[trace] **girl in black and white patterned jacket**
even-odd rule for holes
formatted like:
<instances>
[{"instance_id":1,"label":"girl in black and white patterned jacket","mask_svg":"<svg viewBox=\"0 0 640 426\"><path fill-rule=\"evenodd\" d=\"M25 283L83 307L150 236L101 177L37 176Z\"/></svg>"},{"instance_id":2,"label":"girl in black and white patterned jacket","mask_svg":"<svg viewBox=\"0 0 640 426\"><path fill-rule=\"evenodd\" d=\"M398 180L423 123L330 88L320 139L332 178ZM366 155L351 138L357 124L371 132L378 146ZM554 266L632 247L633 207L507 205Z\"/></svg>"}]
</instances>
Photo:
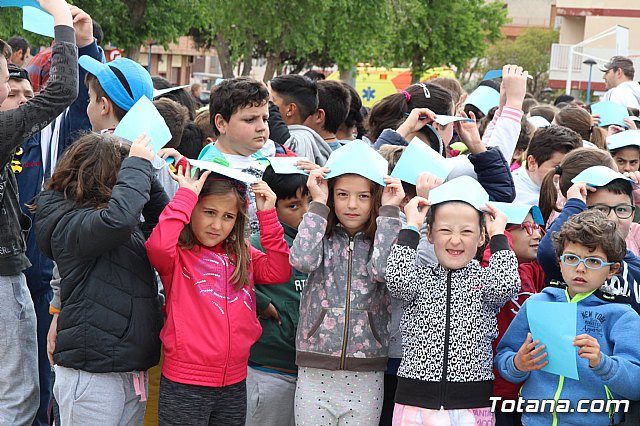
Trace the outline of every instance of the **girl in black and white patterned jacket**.
<instances>
[{"instance_id":1,"label":"girl in black and white patterned jacket","mask_svg":"<svg viewBox=\"0 0 640 426\"><path fill-rule=\"evenodd\" d=\"M518 262L504 234L507 218L502 212L487 203L488 197L478 182L466 176L452 180L431 191L429 198L415 197L406 205L407 227L401 231L388 260L386 277L391 296L404 300L404 312L401 324L403 348L403 358L399 369L393 425L463 425L494 424L494 417L489 408L492 391L492 342L497 336L496 314L506 301L519 290ZM429 226L428 237L434 248L438 263L425 266L416 265L416 248L420 237L418 230L426 218ZM475 257L478 248L484 244L485 229L490 238L491 257L488 268L481 268Z\"/></svg>"}]
</instances>

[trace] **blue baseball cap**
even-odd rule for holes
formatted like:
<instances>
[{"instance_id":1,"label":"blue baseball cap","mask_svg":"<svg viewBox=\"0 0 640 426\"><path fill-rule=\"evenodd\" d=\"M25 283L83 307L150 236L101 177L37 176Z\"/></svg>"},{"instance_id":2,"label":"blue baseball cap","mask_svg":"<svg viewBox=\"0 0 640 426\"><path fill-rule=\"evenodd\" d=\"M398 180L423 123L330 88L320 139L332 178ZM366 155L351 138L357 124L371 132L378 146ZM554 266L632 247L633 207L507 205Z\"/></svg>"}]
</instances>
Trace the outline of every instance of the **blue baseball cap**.
<instances>
[{"instance_id":1,"label":"blue baseball cap","mask_svg":"<svg viewBox=\"0 0 640 426\"><path fill-rule=\"evenodd\" d=\"M144 95L149 99L153 99L153 83L150 75L140 64L127 58L120 58L108 63L102 63L89 56L84 55L79 58L79 65L97 78L103 90L114 103L125 111L131 109L136 102Z\"/></svg>"}]
</instances>

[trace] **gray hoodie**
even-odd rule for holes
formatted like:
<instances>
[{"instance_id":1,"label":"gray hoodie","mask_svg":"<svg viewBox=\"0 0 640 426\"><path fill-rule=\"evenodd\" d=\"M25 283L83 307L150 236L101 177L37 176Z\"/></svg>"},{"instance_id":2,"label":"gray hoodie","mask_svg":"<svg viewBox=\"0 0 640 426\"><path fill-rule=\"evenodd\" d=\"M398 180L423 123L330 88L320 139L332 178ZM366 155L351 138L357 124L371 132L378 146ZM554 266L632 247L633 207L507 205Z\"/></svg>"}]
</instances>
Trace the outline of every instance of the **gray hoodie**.
<instances>
[{"instance_id":1,"label":"gray hoodie","mask_svg":"<svg viewBox=\"0 0 640 426\"><path fill-rule=\"evenodd\" d=\"M321 136L312 129L303 125L290 125L288 128L290 133L290 137L284 144L285 147L293 151L300 157L305 157L319 165L324 166L332 151L331 147L327 143Z\"/></svg>"}]
</instances>

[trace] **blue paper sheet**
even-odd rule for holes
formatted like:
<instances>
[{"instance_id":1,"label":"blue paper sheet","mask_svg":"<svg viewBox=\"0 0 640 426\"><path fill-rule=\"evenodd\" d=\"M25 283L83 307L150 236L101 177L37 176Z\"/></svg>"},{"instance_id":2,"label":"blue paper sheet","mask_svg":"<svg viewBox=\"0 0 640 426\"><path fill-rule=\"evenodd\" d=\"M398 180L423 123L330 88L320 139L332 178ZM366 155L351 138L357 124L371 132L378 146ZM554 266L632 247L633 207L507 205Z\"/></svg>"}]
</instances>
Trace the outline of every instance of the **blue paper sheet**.
<instances>
[{"instance_id":1,"label":"blue paper sheet","mask_svg":"<svg viewBox=\"0 0 640 426\"><path fill-rule=\"evenodd\" d=\"M28 31L53 38L55 37L54 30L54 20L53 16L44 11L39 8L29 6L25 6L23 9L23 28Z\"/></svg>"},{"instance_id":2,"label":"blue paper sheet","mask_svg":"<svg viewBox=\"0 0 640 426\"><path fill-rule=\"evenodd\" d=\"M140 134L144 133L151 138L151 143L154 153L164 147L172 138L170 131L161 115L150 100L146 96L142 96L123 118L114 131L114 135L118 136L130 141L134 141Z\"/></svg>"},{"instance_id":3,"label":"blue paper sheet","mask_svg":"<svg viewBox=\"0 0 640 426\"><path fill-rule=\"evenodd\" d=\"M489 202L489 196L482 186L476 180L469 176L460 176L445 183L431 190L429 194L429 199L432 205L450 201L462 201L469 204L478 210L482 212L482 207Z\"/></svg>"},{"instance_id":4,"label":"blue paper sheet","mask_svg":"<svg viewBox=\"0 0 640 426\"><path fill-rule=\"evenodd\" d=\"M546 346L548 364L541 370L549 373L567 377L579 381L577 366L577 347L572 345L577 332L577 305L573 303L547 302L543 301L530 300L526 302L527 317L533 340L538 340Z\"/></svg>"},{"instance_id":5,"label":"blue paper sheet","mask_svg":"<svg viewBox=\"0 0 640 426\"><path fill-rule=\"evenodd\" d=\"M517 203L511 203L492 201L490 203L507 216L508 223L517 224L522 224L525 220L527 215L531 213L534 223L544 225L544 221L540 209L536 206Z\"/></svg>"},{"instance_id":6,"label":"blue paper sheet","mask_svg":"<svg viewBox=\"0 0 640 426\"><path fill-rule=\"evenodd\" d=\"M607 144L609 150L613 150L629 146L640 146L640 130L627 130L607 137Z\"/></svg>"},{"instance_id":7,"label":"blue paper sheet","mask_svg":"<svg viewBox=\"0 0 640 426\"><path fill-rule=\"evenodd\" d=\"M385 186L384 179L388 171L388 163L381 155L366 143L360 140L353 140L353 141L332 152L325 166L329 168L330 172L326 175L327 179L339 176L345 174L357 174L381 185Z\"/></svg>"},{"instance_id":8,"label":"blue paper sheet","mask_svg":"<svg viewBox=\"0 0 640 426\"><path fill-rule=\"evenodd\" d=\"M421 140L416 137L411 142L402 154L391 174L392 177L398 178L405 182L415 185L418 177L422 172L427 172L441 179L445 180L454 167L443 157Z\"/></svg>"},{"instance_id":9,"label":"blue paper sheet","mask_svg":"<svg viewBox=\"0 0 640 426\"><path fill-rule=\"evenodd\" d=\"M527 121L536 127L539 128L549 127L551 124L546 118L539 116L532 116L527 118Z\"/></svg>"},{"instance_id":10,"label":"blue paper sheet","mask_svg":"<svg viewBox=\"0 0 640 426\"><path fill-rule=\"evenodd\" d=\"M0 0L0 7L21 7L28 6L40 9L42 10L42 9L39 3L35 0Z\"/></svg>"},{"instance_id":11,"label":"blue paper sheet","mask_svg":"<svg viewBox=\"0 0 640 426\"><path fill-rule=\"evenodd\" d=\"M624 127L628 127L624 122L624 118L628 118L629 114L627 109L625 106L609 101L602 101L591 105L591 110L592 114L600 114L600 121L599 126L603 127L611 125L615 125Z\"/></svg>"},{"instance_id":12,"label":"blue paper sheet","mask_svg":"<svg viewBox=\"0 0 640 426\"><path fill-rule=\"evenodd\" d=\"M465 105L470 104L476 107L486 115L491 108L499 106L500 100L500 93L496 90L490 87L486 86L480 86L466 99Z\"/></svg>"},{"instance_id":13,"label":"blue paper sheet","mask_svg":"<svg viewBox=\"0 0 640 426\"><path fill-rule=\"evenodd\" d=\"M487 72L483 78L483 81L502 77L503 72L502 72L501 68L500 70L491 70Z\"/></svg>"},{"instance_id":14,"label":"blue paper sheet","mask_svg":"<svg viewBox=\"0 0 640 426\"><path fill-rule=\"evenodd\" d=\"M611 168L604 166L593 166L584 170L571 180L572 183L576 183L583 182L590 186L597 187L604 186L616 179L623 179L632 182L632 180L618 172L611 169Z\"/></svg>"},{"instance_id":15,"label":"blue paper sheet","mask_svg":"<svg viewBox=\"0 0 640 426\"><path fill-rule=\"evenodd\" d=\"M309 161L306 157L269 157L268 160L273 169L276 174L299 174L308 175L308 173L301 169L295 166L296 162L304 160Z\"/></svg>"},{"instance_id":16,"label":"blue paper sheet","mask_svg":"<svg viewBox=\"0 0 640 426\"><path fill-rule=\"evenodd\" d=\"M471 122L475 121L473 119L456 116L444 115L437 115L436 119L434 121L439 124L443 126L445 126L449 124L450 123L460 121L467 122Z\"/></svg>"}]
</instances>

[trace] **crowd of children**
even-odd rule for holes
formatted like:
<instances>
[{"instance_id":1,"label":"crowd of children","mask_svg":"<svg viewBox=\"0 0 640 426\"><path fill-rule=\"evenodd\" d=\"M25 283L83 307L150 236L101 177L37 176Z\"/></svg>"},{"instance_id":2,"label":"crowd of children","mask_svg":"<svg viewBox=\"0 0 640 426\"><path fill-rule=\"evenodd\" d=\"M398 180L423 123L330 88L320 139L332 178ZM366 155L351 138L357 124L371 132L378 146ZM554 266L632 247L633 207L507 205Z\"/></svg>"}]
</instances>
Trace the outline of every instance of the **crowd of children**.
<instances>
[{"instance_id":1,"label":"crowd of children","mask_svg":"<svg viewBox=\"0 0 640 426\"><path fill-rule=\"evenodd\" d=\"M61 0L37 0L56 22L49 81L35 95L27 71L7 63L11 49L0 39L0 162L0 319L0 361L0 425L72 425L423 425L640 425L640 257L640 226L635 220L640 198L640 133L627 118L628 129L598 127L598 117L574 103L557 109L526 101L527 72L516 65L504 65L500 83L488 80L468 100L456 79L438 79L413 85L365 110L356 90L341 82L284 74L265 84L247 77L224 80L212 90L208 107L197 113L192 96L125 58L106 63L96 43L90 14ZM144 131L130 141L117 136L121 122L144 97L152 100L172 135L162 150ZM571 312L565 324L549 324L539 310ZM543 114L548 124L536 128Z\"/></svg>"}]
</instances>

